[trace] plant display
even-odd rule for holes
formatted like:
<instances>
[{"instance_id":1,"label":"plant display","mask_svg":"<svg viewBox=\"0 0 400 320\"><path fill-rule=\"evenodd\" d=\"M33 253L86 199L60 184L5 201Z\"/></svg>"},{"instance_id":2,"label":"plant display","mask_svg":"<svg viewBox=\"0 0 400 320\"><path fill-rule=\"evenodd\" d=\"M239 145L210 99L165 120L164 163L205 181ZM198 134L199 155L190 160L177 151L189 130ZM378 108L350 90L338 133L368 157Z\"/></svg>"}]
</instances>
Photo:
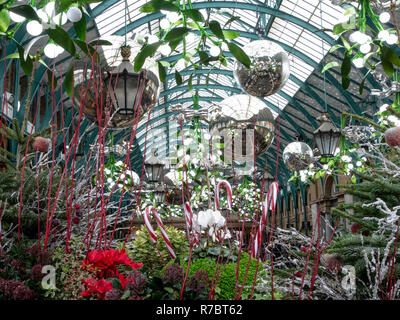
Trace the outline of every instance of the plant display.
<instances>
[{"instance_id":1,"label":"plant display","mask_svg":"<svg viewBox=\"0 0 400 320\"><path fill-rule=\"evenodd\" d=\"M128 256L134 260L143 262L143 270L147 272L150 275L157 275L160 270L164 267L163 259L167 261L169 254L167 249L165 243L161 240L158 248L160 252L161 256L155 251L154 245L145 226L142 226L142 228L136 232L136 238L131 243L127 245L127 250ZM166 226L165 229L173 248L177 256L184 256L188 251L188 244L183 232L171 226ZM157 238L162 240L161 232L158 228L155 230Z\"/></svg>"}]
</instances>

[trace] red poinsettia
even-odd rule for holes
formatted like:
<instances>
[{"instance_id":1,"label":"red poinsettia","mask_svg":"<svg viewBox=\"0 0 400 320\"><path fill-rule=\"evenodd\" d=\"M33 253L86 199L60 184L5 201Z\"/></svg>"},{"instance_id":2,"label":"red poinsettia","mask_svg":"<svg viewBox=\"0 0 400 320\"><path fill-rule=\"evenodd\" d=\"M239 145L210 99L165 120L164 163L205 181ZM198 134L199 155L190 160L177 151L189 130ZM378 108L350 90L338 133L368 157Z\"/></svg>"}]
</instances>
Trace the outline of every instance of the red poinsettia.
<instances>
[{"instance_id":1,"label":"red poinsettia","mask_svg":"<svg viewBox=\"0 0 400 320\"><path fill-rule=\"evenodd\" d=\"M116 276L119 273L117 267L119 265L124 265L129 266L133 269L141 268L144 265L141 263L137 263L131 260L126 254L125 249L120 250L109 249L111 250L99 250L101 251L94 250L90 251L87 256L83 263L85 267L94 268L97 270L97 274L99 278L103 277L107 278Z\"/></svg>"},{"instance_id":2,"label":"red poinsettia","mask_svg":"<svg viewBox=\"0 0 400 320\"><path fill-rule=\"evenodd\" d=\"M122 288L125 289L127 283L130 283L123 274L119 273L118 266L123 265L131 267L133 269L141 268L143 264L132 261L126 254L125 249L119 250L109 249L111 250L93 250L88 253L87 257L83 262L83 266L84 268L96 271L96 275L99 280L96 280L92 278L86 279L84 282L88 290L83 291L82 295L86 297L89 296L98 295L99 299L103 299L106 292L112 289L112 283L105 280L110 278L117 277L120 281Z\"/></svg>"},{"instance_id":3,"label":"red poinsettia","mask_svg":"<svg viewBox=\"0 0 400 320\"><path fill-rule=\"evenodd\" d=\"M112 283L107 281L103 279L97 280L92 278L88 278L88 279L82 281L87 288L86 290L81 292L82 296L87 297L94 296L96 294L98 299L103 300L106 293L112 289Z\"/></svg>"}]
</instances>

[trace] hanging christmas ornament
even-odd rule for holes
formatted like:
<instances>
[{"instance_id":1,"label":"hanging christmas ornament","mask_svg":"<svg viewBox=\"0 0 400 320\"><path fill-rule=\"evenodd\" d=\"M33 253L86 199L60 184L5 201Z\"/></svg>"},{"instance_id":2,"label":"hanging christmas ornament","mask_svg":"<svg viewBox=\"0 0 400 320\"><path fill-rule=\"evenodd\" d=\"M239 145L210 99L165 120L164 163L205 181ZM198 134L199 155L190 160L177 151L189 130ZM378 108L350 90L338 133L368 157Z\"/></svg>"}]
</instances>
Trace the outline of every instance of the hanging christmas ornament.
<instances>
[{"instance_id":1,"label":"hanging christmas ornament","mask_svg":"<svg viewBox=\"0 0 400 320\"><path fill-rule=\"evenodd\" d=\"M243 47L244 52L248 55L251 61L251 65L249 69L238 61L235 62L234 69L234 76L236 80L240 85L244 91L250 95L258 97L264 97L269 96L279 91L284 86L290 75L290 65L287 53L277 44L271 41L265 40L258 40L250 43Z\"/></svg>"},{"instance_id":2,"label":"hanging christmas ornament","mask_svg":"<svg viewBox=\"0 0 400 320\"><path fill-rule=\"evenodd\" d=\"M50 140L46 138L40 137L36 137L34 140L33 144L33 148L37 151L42 152L47 152L49 148L50 142Z\"/></svg>"},{"instance_id":3,"label":"hanging christmas ornament","mask_svg":"<svg viewBox=\"0 0 400 320\"><path fill-rule=\"evenodd\" d=\"M82 13L80 9L76 7L70 7L67 12L67 16L68 20L69 20L74 23L80 21L82 17Z\"/></svg>"},{"instance_id":4,"label":"hanging christmas ornament","mask_svg":"<svg viewBox=\"0 0 400 320\"><path fill-rule=\"evenodd\" d=\"M285 165L292 170L297 171L306 169L313 161L313 157L314 157L312 149L304 142L297 141L291 143L287 145L283 152L283 160Z\"/></svg>"},{"instance_id":5,"label":"hanging christmas ornament","mask_svg":"<svg viewBox=\"0 0 400 320\"><path fill-rule=\"evenodd\" d=\"M37 21L35 20L31 20L33 21L29 21L26 26L26 29L29 34L33 36L37 36L42 33L43 29L42 25Z\"/></svg>"},{"instance_id":6,"label":"hanging christmas ornament","mask_svg":"<svg viewBox=\"0 0 400 320\"><path fill-rule=\"evenodd\" d=\"M393 127L395 128L391 128L385 131L384 136L385 134L385 140L388 145L393 147L395 146L399 146L400 144L400 127Z\"/></svg>"},{"instance_id":7,"label":"hanging christmas ornament","mask_svg":"<svg viewBox=\"0 0 400 320\"><path fill-rule=\"evenodd\" d=\"M232 165L232 160L240 164L254 161L254 154L257 157L264 153L270 146L274 138L274 118L271 112L263 101L257 98L246 95L234 95L224 100L210 113L209 126L209 130L213 140L218 145L223 144L224 159L228 165Z\"/></svg>"},{"instance_id":8,"label":"hanging christmas ornament","mask_svg":"<svg viewBox=\"0 0 400 320\"><path fill-rule=\"evenodd\" d=\"M128 41L125 43L124 37L116 36L111 36L105 39L114 45L100 48L106 57L107 65L102 66L102 70L107 70L103 75L96 72L92 75L92 70L77 70L74 77L75 91L75 105L78 109L81 103L81 97L84 102L83 110L88 120L98 123L98 116L102 115L101 124L103 128L106 124L109 129L117 129L131 127L135 125L148 113L158 100L160 88L160 82L158 76L158 69L153 59L147 58L142 68L139 72L135 72L133 65L130 61L130 57L136 57L142 46L135 41ZM120 58L116 57L120 51Z\"/></svg>"}]
</instances>

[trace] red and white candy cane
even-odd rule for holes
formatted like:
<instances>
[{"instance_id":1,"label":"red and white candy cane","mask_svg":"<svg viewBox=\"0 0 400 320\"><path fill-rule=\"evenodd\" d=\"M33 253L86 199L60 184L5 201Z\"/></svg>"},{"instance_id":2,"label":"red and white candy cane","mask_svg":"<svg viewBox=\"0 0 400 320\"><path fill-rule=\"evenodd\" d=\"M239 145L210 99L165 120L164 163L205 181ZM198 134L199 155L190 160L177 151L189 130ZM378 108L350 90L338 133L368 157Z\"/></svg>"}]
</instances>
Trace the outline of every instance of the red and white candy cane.
<instances>
[{"instance_id":1,"label":"red and white candy cane","mask_svg":"<svg viewBox=\"0 0 400 320\"><path fill-rule=\"evenodd\" d=\"M157 238L154 230L151 225L150 220L150 213L153 213L153 215L160 230L165 243L171 257L171 258L175 259L176 258L176 254L175 254L170 241L166 232L164 226L160 217L157 211L154 207L150 206L148 206L145 211L144 220L145 224L147 228L151 238L157 249L158 249L156 244L157 242Z\"/></svg>"},{"instance_id":2,"label":"red and white candy cane","mask_svg":"<svg viewBox=\"0 0 400 320\"><path fill-rule=\"evenodd\" d=\"M192 229L193 219L193 213L191 208L189 202L185 202L184 206L183 204L183 209L185 214L185 218L188 231L189 233L191 229L192 230L194 243L199 243L198 235L196 231ZM190 241L189 238L188 240Z\"/></svg>"},{"instance_id":3,"label":"red and white candy cane","mask_svg":"<svg viewBox=\"0 0 400 320\"><path fill-rule=\"evenodd\" d=\"M266 197L266 201L263 203L262 210L262 214L256 236L254 242L254 244L252 252L252 256L254 259L257 255L261 247L263 230L264 230L268 211L270 210L275 213L278 194L278 182L274 182L270 184Z\"/></svg>"},{"instance_id":4,"label":"red and white candy cane","mask_svg":"<svg viewBox=\"0 0 400 320\"><path fill-rule=\"evenodd\" d=\"M219 199L219 194L220 188L224 185L227 191L228 209L231 210L232 208L232 188L229 182L225 180L221 180L217 185L215 191L215 210L220 210Z\"/></svg>"}]
</instances>

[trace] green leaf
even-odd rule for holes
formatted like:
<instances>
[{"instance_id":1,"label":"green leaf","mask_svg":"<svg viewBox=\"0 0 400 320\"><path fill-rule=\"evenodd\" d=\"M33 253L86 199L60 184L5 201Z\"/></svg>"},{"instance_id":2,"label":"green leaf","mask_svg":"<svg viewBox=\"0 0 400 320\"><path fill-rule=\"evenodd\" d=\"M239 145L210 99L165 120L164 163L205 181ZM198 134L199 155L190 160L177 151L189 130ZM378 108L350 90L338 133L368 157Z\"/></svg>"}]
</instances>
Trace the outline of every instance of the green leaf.
<instances>
[{"instance_id":1,"label":"green leaf","mask_svg":"<svg viewBox=\"0 0 400 320\"><path fill-rule=\"evenodd\" d=\"M31 74L33 69L33 62L30 56L28 55L26 60L25 61L24 54L24 49L21 45L17 44L18 52L19 52L20 62L22 68L25 74Z\"/></svg>"},{"instance_id":2,"label":"green leaf","mask_svg":"<svg viewBox=\"0 0 400 320\"><path fill-rule=\"evenodd\" d=\"M176 69L175 73L175 77L176 83L177 85L181 85L182 83L182 77L178 71Z\"/></svg>"},{"instance_id":3,"label":"green leaf","mask_svg":"<svg viewBox=\"0 0 400 320\"><path fill-rule=\"evenodd\" d=\"M345 88L345 90L349 87L350 83L350 78L347 74L346 76L342 76L342 86L344 90Z\"/></svg>"},{"instance_id":4,"label":"green leaf","mask_svg":"<svg viewBox=\"0 0 400 320\"><path fill-rule=\"evenodd\" d=\"M142 48L135 58L134 63L134 68L135 72L138 72L142 67L147 57L153 56L161 44L161 42L157 42L152 44L143 46Z\"/></svg>"},{"instance_id":5,"label":"green leaf","mask_svg":"<svg viewBox=\"0 0 400 320\"><path fill-rule=\"evenodd\" d=\"M10 22L10 17L8 11L6 9L2 9L1 11L0 9L0 31L2 32L6 32L9 26Z\"/></svg>"},{"instance_id":6,"label":"green leaf","mask_svg":"<svg viewBox=\"0 0 400 320\"><path fill-rule=\"evenodd\" d=\"M200 58L200 62L203 64L208 65L209 63L209 58L208 54L204 51L199 51L198 53Z\"/></svg>"},{"instance_id":7,"label":"green leaf","mask_svg":"<svg viewBox=\"0 0 400 320\"><path fill-rule=\"evenodd\" d=\"M227 43L229 50L235 58L248 68L250 67L250 63L251 63L250 59L244 51L238 46L231 42Z\"/></svg>"},{"instance_id":8,"label":"green leaf","mask_svg":"<svg viewBox=\"0 0 400 320\"><path fill-rule=\"evenodd\" d=\"M8 10L24 17L29 20L35 20L39 21L40 20L38 16L32 6L28 5L19 5L21 6L17 6L8 8Z\"/></svg>"},{"instance_id":9,"label":"green leaf","mask_svg":"<svg viewBox=\"0 0 400 320\"><path fill-rule=\"evenodd\" d=\"M171 49L171 53L173 52L182 40L184 38L179 39L170 41L169 41L168 45L169 45Z\"/></svg>"},{"instance_id":10,"label":"green leaf","mask_svg":"<svg viewBox=\"0 0 400 320\"><path fill-rule=\"evenodd\" d=\"M335 35L339 35L348 30L344 28L342 23L339 23L337 24L333 27L333 34Z\"/></svg>"},{"instance_id":11,"label":"green leaf","mask_svg":"<svg viewBox=\"0 0 400 320\"><path fill-rule=\"evenodd\" d=\"M186 27L178 27L169 31L166 35L164 39L167 41L182 39L183 37L190 29Z\"/></svg>"},{"instance_id":12,"label":"green leaf","mask_svg":"<svg viewBox=\"0 0 400 320\"><path fill-rule=\"evenodd\" d=\"M158 65L159 77L161 82L165 83L166 79L166 73L165 68L159 60Z\"/></svg>"},{"instance_id":13,"label":"green leaf","mask_svg":"<svg viewBox=\"0 0 400 320\"><path fill-rule=\"evenodd\" d=\"M341 67L341 71L342 77L345 76L349 75L351 68L351 60L350 56L346 54L343 60Z\"/></svg>"},{"instance_id":14,"label":"green leaf","mask_svg":"<svg viewBox=\"0 0 400 320\"><path fill-rule=\"evenodd\" d=\"M328 70L334 67L338 67L341 65L338 62L334 61L331 62L325 65L321 72L322 73L323 73Z\"/></svg>"},{"instance_id":15,"label":"green leaf","mask_svg":"<svg viewBox=\"0 0 400 320\"><path fill-rule=\"evenodd\" d=\"M225 27L229 24L237 20L240 20L240 17L237 16L233 16L228 20L227 21L224 25L224 27Z\"/></svg>"},{"instance_id":16,"label":"green leaf","mask_svg":"<svg viewBox=\"0 0 400 320\"><path fill-rule=\"evenodd\" d=\"M360 84L359 89L359 94L361 95L363 94L363 90L365 85L366 78L365 76Z\"/></svg>"},{"instance_id":17,"label":"green leaf","mask_svg":"<svg viewBox=\"0 0 400 320\"><path fill-rule=\"evenodd\" d=\"M223 30L223 34L225 39L232 40L240 36L240 32L234 31L229 31Z\"/></svg>"},{"instance_id":18,"label":"green leaf","mask_svg":"<svg viewBox=\"0 0 400 320\"><path fill-rule=\"evenodd\" d=\"M71 65L65 76L63 83L63 86L65 90L70 97L72 97L73 89L73 80L74 70L74 66L72 63Z\"/></svg>"},{"instance_id":19,"label":"green leaf","mask_svg":"<svg viewBox=\"0 0 400 320\"><path fill-rule=\"evenodd\" d=\"M345 38L341 37L341 39L346 50L349 51L351 50L351 46Z\"/></svg>"},{"instance_id":20,"label":"green leaf","mask_svg":"<svg viewBox=\"0 0 400 320\"><path fill-rule=\"evenodd\" d=\"M57 0L59 1L55 1L55 13L57 14L66 11L74 2L74 0Z\"/></svg>"},{"instance_id":21,"label":"green leaf","mask_svg":"<svg viewBox=\"0 0 400 320\"><path fill-rule=\"evenodd\" d=\"M392 63L393 65L400 66L400 58L392 48L386 46L382 46L381 51L382 60L385 60Z\"/></svg>"},{"instance_id":22,"label":"green leaf","mask_svg":"<svg viewBox=\"0 0 400 320\"><path fill-rule=\"evenodd\" d=\"M84 15L82 15L82 17L80 21L73 23L73 24L76 34L80 40L85 41L86 39L86 24L87 26L86 20Z\"/></svg>"},{"instance_id":23,"label":"green leaf","mask_svg":"<svg viewBox=\"0 0 400 320\"><path fill-rule=\"evenodd\" d=\"M174 292L173 288L169 287L164 287L165 291L166 291L171 294L175 293Z\"/></svg>"},{"instance_id":24,"label":"green leaf","mask_svg":"<svg viewBox=\"0 0 400 320\"><path fill-rule=\"evenodd\" d=\"M330 50L329 49L329 53L332 53L338 49L343 48L344 48L344 46L339 44L335 44L337 45L332 46Z\"/></svg>"},{"instance_id":25,"label":"green leaf","mask_svg":"<svg viewBox=\"0 0 400 320\"><path fill-rule=\"evenodd\" d=\"M121 300L125 300L129 298L131 294L130 290L126 290L126 292L125 290L122 296L121 295Z\"/></svg>"},{"instance_id":26,"label":"green leaf","mask_svg":"<svg viewBox=\"0 0 400 320\"><path fill-rule=\"evenodd\" d=\"M158 11L163 10L168 11L179 12L179 7L173 4L172 2L163 0L153 0L143 5L139 10L139 11L145 13L149 13Z\"/></svg>"},{"instance_id":27,"label":"green leaf","mask_svg":"<svg viewBox=\"0 0 400 320\"><path fill-rule=\"evenodd\" d=\"M19 59L19 53L15 52L16 53L11 54L0 60L0 61L12 59Z\"/></svg>"},{"instance_id":28,"label":"green leaf","mask_svg":"<svg viewBox=\"0 0 400 320\"><path fill-rule=\"evenodd\" d=\"M386 60L381 56L382 66L384 70L385 73L390 77L392 77L393 73L394 73L394 69L393 65L390 61Z\"/></svg>"},{"instance_id":29,"label":"green leaf","mask_svg":"<svg viewBox=\"0 0 400 320\"><path fill-rule=\"evenodd\" d=\"M214 34L217 37L223 40L225 39L225 38L220 25L218 21L214 20L213 20L209 22L209 26L211 30Z\"/></svg>"},{"instance_id":30,"label":"green leaf","mask_svg":"<svg viewBox=\"0 0 400 320\"><path fill-rule=\"evenodd\" d=\"M192 81L193 75L191 74L188 81L188 85L189 91L192 91L193 90Z\"/></svg>"},{"instance_id":31,"label":"green leaf","mask_svg":"<svg viewBox=\"0 0 400 320\"><path fill-rule=\"evenodd\" d=\"M95 40L94 40L90 42L89 43L89 44L95 47L96 45L99 46L112 46L112 43L110 41L99 39Z\"/></svg>"},{"instance_id":32,"label":"green leaf","mask_svg":"<svg viewBox=\"0 0 400 320\"><path fill-rule=\"evenodd\" d=\"M58 26L57 25L55 29L47 29L46 32L54 42L62 47L73 56L75 56L76 50L73 40L71 38L65 30Z\"/></svg>"},{"instance_id":33,"label":"green leaf","mask_svg":"<svg viewBox=\"0 0 400 320\"><path fill-rule=\"evenodd\" d=\"M195 9L187 9L182 11L183 14L188 17L194 21L199 22L204 22L204 18L200 11Z\"/></svg>"}]
</instances>

